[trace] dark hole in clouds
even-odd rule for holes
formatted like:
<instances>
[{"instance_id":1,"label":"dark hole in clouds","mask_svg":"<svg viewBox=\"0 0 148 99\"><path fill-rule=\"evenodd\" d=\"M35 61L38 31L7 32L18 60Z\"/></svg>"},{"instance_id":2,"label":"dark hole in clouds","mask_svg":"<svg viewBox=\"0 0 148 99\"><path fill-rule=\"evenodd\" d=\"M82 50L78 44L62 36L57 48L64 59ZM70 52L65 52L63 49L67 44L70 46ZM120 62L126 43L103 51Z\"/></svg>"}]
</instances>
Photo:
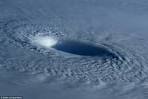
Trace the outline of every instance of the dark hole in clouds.
<instances>
[{"instance_id":1,"label":"dark hole in clouds","mask_svg":"<svg viewBox=\"0 0 148 99\"><path fill-rule=\"evenodd\" d=\"M108 49L104 47L98 46L95 45L82 42L80 42L72 40L65 40L59 43L52 47L54 48L61 51L74 54L78 55L87 56L94 56L105 57L109 57L116 58L116 55L108 50Z\"/></svg>"}]
</instances>

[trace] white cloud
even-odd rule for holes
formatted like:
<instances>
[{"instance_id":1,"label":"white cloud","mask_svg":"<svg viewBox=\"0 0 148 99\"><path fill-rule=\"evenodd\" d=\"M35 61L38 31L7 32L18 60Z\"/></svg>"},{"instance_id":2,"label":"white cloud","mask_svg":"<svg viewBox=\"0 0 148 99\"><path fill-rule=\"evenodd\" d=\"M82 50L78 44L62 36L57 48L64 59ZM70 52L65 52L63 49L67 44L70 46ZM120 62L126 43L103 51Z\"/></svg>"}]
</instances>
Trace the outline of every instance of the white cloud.
<instances>
[{"instance_id":1,"label":"white cloud","mask_svg":"<svg viewBox=\"0 0 148 99\"><path fill-rule=\"evenodd\" d=\"M36 36L32 38L32 43L36 45L38 45L43 47L50 48L56 44L57 42L57 40L52 37L48 36Z\"/></svg>"}]
</instances>

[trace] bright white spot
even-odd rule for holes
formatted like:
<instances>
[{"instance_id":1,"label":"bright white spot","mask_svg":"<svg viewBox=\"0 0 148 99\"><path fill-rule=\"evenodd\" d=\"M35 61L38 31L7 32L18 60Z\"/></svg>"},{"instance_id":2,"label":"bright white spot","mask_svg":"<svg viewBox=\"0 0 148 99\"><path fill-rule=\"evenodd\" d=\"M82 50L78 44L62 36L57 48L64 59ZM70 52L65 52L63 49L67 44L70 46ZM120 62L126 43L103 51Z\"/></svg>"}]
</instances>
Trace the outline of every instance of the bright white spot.
<instances>
[{"instance_id":1,"label":"bright white spot","mask_svg":"<svg viewBox=\"0 0 148 99\"><path fill-rule=\"evenodd\" d=\"M32 38L32 43L36 44L37 45L43 46L44 47L49 48L56 44L57 42L58 41L53 38L48 36L36 36Z\"/></svg>"}]
</instances>

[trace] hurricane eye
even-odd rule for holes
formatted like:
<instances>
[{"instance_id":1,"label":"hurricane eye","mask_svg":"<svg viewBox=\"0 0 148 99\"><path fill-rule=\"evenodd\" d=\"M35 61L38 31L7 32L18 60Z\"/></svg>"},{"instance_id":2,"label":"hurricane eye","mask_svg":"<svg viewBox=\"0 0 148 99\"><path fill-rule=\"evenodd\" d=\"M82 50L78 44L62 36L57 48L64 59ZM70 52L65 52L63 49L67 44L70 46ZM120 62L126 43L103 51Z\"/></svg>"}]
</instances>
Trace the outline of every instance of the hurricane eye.
<instances>
[{"instance_id":1,"label":"hurricane eye","mask_svg":"<svg viewBox=\"0 0 148 99\"><path fill-rule=\"evenodd\" d=\"M53 48L54 48L61 51L68 53L79 55L86 56L94 56L105 57L103 56L111 57L115 57L115 55L104 47L102 46L97 46L93 44L85 43L87 42L82 42L71 40L65 40L61 42L56 44L56 45L53 46Z\"/></svg>"}]
</instances>

